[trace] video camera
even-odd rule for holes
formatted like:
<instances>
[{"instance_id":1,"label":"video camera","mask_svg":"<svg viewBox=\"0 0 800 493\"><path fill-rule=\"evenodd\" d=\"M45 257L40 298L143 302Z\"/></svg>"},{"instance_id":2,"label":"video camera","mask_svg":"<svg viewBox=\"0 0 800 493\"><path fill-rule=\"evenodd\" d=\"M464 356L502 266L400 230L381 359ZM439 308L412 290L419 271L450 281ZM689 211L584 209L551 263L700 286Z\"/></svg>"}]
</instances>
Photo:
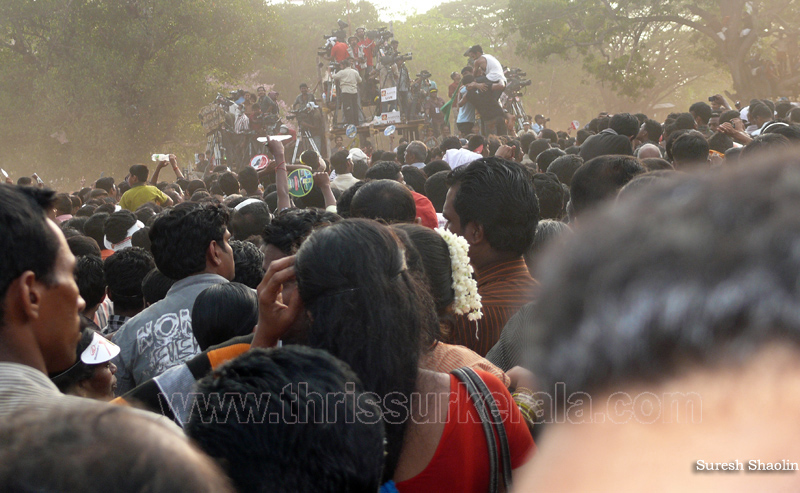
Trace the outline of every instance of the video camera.
<instances>
[{"instance_id":1,"label":"video camera","mask_svg":"<svg viewBox=\"0 0 800 493\"><path fill-rule=\"evenodd\" d=\"M425 79L429 79L432 75L429 71L425 70L422 70L420 73L416 74L417 79L418 78Z\"/></svg>"},{"instance_id":2,"label":"video camera","mask_svg":"<svg viewBox=\"0 0 800 493\"><path fill-rule=\"evenodd\" d=\"M317 108L313 103L310 103L304 107L298 109L290 112L285 117L290 120L295 118L302 119L303 117L311 115Z\"/></svg>"},{"instance_id":3,"label":"video camera","mask_svg":"<svg viewBox=\"0 0 800 493\"><path fill-rule=\"evenodd\" d=\"M522 79L527 76L527 73L518 68L509 68L505 70L504 74L508 81L506 92L513 94L514 93L518 93L522 88L532 84L532 79Z\"/></svg>"},{"instance_id":4,"label":"video camera","mask_svg":"<svg viewBox=\"0 0 800 493\"><path fill-rule=\"evenodd\" d=\"M350 25L342 20L337 20L338 29L332 30L330 35L323 34L322 37L325 41L322 47L318 47L316 55L328 57L330 56L331 49L336 42L338 37L346 37L345 29Z\"/></svg>"},{"instance_id":5,"label":"video camera","mask_svg":"<svg viewBox=\"0 0 800 493\"><path fill-rule=\"evenodd\" d=\"M395 53L391 53L380 58L381 64L385 66L393 64L399 61L409 61L413 59L413 52L409 52L404 54Z\"/></svg>"},{"instance_id":6,"label":"video camera","mask_svg":"<svg viewBox=\"0 0 800 493\"><path fill-rule=\"evenodd\" d=\"M385 42L394 37L393 32L389 31L387 27L381 27L376 29L372 30L366 32L366 37L372 40L378 41Z\"/></svg>"}]
</instances>

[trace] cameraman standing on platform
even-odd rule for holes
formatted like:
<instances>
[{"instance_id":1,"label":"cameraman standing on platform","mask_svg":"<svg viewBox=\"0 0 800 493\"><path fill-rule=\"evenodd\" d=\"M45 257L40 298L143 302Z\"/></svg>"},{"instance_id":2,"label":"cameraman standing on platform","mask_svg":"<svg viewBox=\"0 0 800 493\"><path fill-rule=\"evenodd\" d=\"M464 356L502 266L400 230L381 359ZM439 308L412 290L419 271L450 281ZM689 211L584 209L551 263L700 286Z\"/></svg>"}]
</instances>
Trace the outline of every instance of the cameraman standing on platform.
<instances>
[{"instance_id":1,"label":"cameraman standing on platform","mask_svg":"<svg viewBox=\"0 0 800 493\"><path fill-rule=\"evenodd\" d=\"M299 130L308 132L311 136L319 152L322 153L322 136L324 132L324 124L320 109L315 103L311 102L297 113L297 119Z\"/></svg>"},{"instance_id":2,"label":"cameraman standing on platform","mask_svg":"<svg viewBox=\"0 0 800 493\"><path fill-rule=\"evenodd\" d=\"M356 35L358 39L358 46L362 53L365 61L365 68L367 72L374 67L373 57L375 48L375 43L370 39L366 37L366 32L364 27L359 27L356 31Z\"/></svg>"},{"instance_id":3,"label":"cameraman standing on platform","mask_svg":"<svg viewBox=\"0 0 800 493\"><path fill-rule=\"evenodd\" d=\"M316 103L314 94L309 92L308 85L304 82L299 85L300 94L296 98L293 104L293 110L297 110L301 108L305 108L309 103Z\"/></svg>"},{"instance_id":4,"label":"cameraman standing on platform","mask_svg":"<svg viewBox=\"0 0 800 493\"><path fill-rule=\"evenodd\" d=\"M348 46L345 42L345 33L342 29L336 32L337 41L331 49L331 57L335 62L340 63L349 57L348 50Z\"/></svg>"},{"instance_id":5,"label":"cameraman standing on platform","mask_svg":"<svg viewBox=\"0 0 800 493\"><path fill-rule=\"evenodd\" d=\"M499 103L499 99L505 88L507 82L500 63L495 57L483 53L481 45L473 45L464 55L473 60L473 74L476 80L467 86L468 91L478 91L469 93L470 99L475 106L486 126L486 134L494 133L498 135L506 135L505 113Z\"/></svg>"},{"instance_id":6,"label":"cameraman standing on platform","mask_svg":"<svg viewBox=\"0 0 800 493\"><path fill-rule=\"evenodd\" d=\"M268 96L264 86L259 86L257 90L258 101L257 102L263 112L267 114L271 113L276 114L278 113L278 107L275 101Z\"/></svg>"},{"instance_id":7,"label":"cameraman standing on platform","mask_svg":"<svg viewBox=\"0 0 800 493\"><path fill-rule=\"evenodd\" d=\"M350 60L345 59L341 64L343 68L333 75L333 80L339 83L339 96L341 100L345 124L349 124L358 125L358 84L362 82L362 79L358 72L350 66Z\"/></svg>"}]
</instances>

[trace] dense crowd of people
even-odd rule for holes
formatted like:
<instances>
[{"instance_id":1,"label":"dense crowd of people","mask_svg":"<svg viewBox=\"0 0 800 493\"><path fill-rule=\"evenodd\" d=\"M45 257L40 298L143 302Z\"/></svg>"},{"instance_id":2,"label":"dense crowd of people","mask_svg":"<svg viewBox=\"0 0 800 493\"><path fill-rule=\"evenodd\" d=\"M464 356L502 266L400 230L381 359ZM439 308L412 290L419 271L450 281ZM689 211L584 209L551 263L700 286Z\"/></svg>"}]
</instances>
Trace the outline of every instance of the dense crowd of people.
<instances>
[{"instance_id":1,"label":"dense crowd of people","mask_svg":"<svg viewBox=\"0 0 800 493\"><path fill-rule=\"evenodd\" d=\"M800 139L800 109L787 101L754 100L739 111L718 95L658 122L643 114L603 113L575 133L552 131L541 114L516 135L468 133L400 143L396 149L346 148L338 140L329 160L312 150L303 153L298 164L287 163L283 143L271 139L266 146L274 159L262 169L207 164L200 178L185 177L175 155L166 155L153 169L134 163L123 181L106 176L79 191L54 191L26 177L0 185L0 247L4 252L0 285L0 491L470 491L529 490L640 490L658 483L668 489L793 489L796 474L760 475L746 472L798 469L793 438L800 317L800 164L795 151ZM289 173L297 168L312 173L314 187L305 195L290 192ZM742 475L693 473L740 462ZM482 79L459 78L465 85L482 83L494 99L492 67ZM175 177L169 182L160 171L169 166Z\"/></svg>"}]
</instances>

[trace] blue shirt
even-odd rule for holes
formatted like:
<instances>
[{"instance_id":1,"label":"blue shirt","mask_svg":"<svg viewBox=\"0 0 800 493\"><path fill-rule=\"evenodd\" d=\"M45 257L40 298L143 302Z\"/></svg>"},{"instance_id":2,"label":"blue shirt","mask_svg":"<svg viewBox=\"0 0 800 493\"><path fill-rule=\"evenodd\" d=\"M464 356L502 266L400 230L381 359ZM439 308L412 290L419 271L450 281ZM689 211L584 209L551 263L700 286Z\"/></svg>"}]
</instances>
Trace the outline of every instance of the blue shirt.
<instances>
[{"instance_id":1,"label":"blue shirt","mask_svg":"<svg viewBox=\"0 0 800 493\"><path fill-rule=\"evenodd\" d=\"M470 102L466 102L461 106L459 107L459 111L457 116L456 123L474 123L476 119L475 112L475 108ZM459 93L463 96L467 91L466 87L462 86Z\"/></svg>"}]
</instances>

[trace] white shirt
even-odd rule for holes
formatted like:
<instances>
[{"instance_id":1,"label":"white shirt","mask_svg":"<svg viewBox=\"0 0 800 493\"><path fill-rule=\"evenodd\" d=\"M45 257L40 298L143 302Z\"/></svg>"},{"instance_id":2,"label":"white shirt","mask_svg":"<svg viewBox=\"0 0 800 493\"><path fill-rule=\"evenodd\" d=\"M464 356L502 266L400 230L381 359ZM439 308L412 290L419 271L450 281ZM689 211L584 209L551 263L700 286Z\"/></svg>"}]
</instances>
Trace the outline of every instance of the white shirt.
<instances>
[{"instance_id":1,"label":"white shirt","mask_svg":"<svg viewBox=\"0 0 800 493\"><path fill-rule=\"evenodd\" d=\"M443 160L449 164L452 169L468 164L476 160L484 158L481 154L476 153L467 149L460 148L458 149L451 149L447 150L443 158Z\"/></svg>"},{"instance_id":2,"label":"white shirt","mask_svg":"<svg viewBox=\"0 0 800 493\"><path fill-rule=\"evenodd\" d=\"M338 175L331 183L331 187L336 188L343 192L351 187L359 181L350 173L344 173L346 174Z\"/></svg>"},{"instance_id":3,"label":"white shirt","mask_svg":"<svg viewBox=\"0 0 800 493\"><path fill-rule=\"evenodd\" d=\"M504 84L507 82L503 72L502 66L498 60L493 56L486 54L481 55L487 60L486 69L486 78L493 82L501 82Z\"/></svg>"},{"instance_id":4,"label":"white shirt","mask_svg":"<svg viewBox=\"0 0 800 493\"><path fill-rule=\"evenodd\" d=\"M424 162L418 162L416 163L411 163L410 165L415 167L419 169L420 169L424 168L425 164Z\"/></svg>"}]
</instances>

